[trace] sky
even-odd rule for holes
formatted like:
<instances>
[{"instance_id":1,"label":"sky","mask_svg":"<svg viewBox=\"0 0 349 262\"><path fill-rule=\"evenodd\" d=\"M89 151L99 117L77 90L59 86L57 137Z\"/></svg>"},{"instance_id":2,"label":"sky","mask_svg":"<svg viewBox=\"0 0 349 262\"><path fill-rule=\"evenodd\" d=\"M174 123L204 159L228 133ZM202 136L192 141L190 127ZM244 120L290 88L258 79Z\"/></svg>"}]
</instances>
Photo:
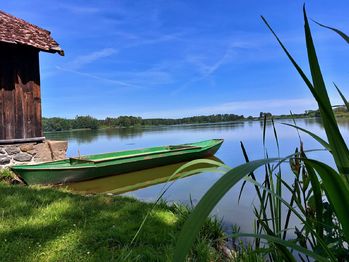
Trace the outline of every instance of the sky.
<instances>
[{"instance_id":1,"label":"sky","mask_svg":"<svg viewBox=\"0 0 349 262\"><path fill-rule=\"evenodd\" d=\"M276 114L301 113L308 109L317 109L316 104L309 91L261 19L261 14L265 17L305 72L309 75L303 28L302 6L305 1L291 0L219 0L213 1L203 0L153 1L145 0L130 1L102 0L97 1L75 0L46 1L41 0L21 1L0 1L0 9L50 31L53 37L65 52L65 56L41 52L40 61L42 104L43 116L73 118L77 115L90 115L100 119L125 115L132 115L147 118L161 117L174 118L190 116L228 113L257 116L261 111ZM349 95L349 46L334 33L311 22L312 31L322 69L332 102L338 104L340 99L333 86L334 81L348 97ZM324 24L335 27L349 33L349 4L347 0L314 0L305 2L309 17Z\"/></svg>"}]
</instances>

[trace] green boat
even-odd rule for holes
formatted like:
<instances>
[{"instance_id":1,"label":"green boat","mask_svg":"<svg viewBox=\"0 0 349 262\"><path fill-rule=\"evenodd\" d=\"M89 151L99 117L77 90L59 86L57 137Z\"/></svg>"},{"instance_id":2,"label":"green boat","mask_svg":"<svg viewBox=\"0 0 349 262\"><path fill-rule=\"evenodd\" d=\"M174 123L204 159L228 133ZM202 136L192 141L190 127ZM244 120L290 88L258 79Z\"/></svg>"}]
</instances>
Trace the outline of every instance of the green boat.
<instances>
[{"instance_id":1,"label":"green boat","mask_svg":"<svg viewBox=\"0 0 349 262\"><path fill-rule=\"evenodd\" d=\"M11 167L12 171L22 179L26 184L62 184L98 178L106 176L122 174L145 169L187 161L199 158L209 157L214 155L223 143L223 139L213 139L194 143L164 146L115 152L95 155L67 158L67 159L31 165L17 165Z\"/></svg>"}]
</instances>

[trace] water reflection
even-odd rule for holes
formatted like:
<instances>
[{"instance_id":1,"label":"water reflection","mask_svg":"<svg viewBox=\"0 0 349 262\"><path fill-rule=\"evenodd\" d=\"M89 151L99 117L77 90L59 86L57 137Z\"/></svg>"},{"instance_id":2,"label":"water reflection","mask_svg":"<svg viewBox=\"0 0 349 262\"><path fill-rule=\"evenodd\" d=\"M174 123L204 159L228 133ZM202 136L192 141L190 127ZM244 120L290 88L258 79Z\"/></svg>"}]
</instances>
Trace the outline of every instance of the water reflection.
<instances>
[{"instance_id":1,"label":"water reflection","mask_svg":"<svg viewBox=\"0 0 349 262\"><path fill-rule=\"evenodd\" d=\"M65 140L70 141L74 140L78 143L90 143L102 136L104 136L107 138L112 138L116 136L122 138L128 139L130 138L141 137L145 129L139 128L107 128L109 129L93 130L83 130L71 131L55 132L51 132L45 133L46 138L52 140Z\"/></svg>"},{"instance_id":2,"label":"water reflection","mask_svg":"<svg viewBox=\"0 0 349 262\"><path fill-rule=\"evenodd\" d=\"M52 140L61 140L74 141L78 143L90 143L94 141L103 137L109 139L117 137L121 139L125 139L140 138L147 133L153 133L155 132L160 133L179 130L180 131L198 131L200 132L205 129L209 129L213 131L232 130L243 129L247 123L250 127L253 123L249 122L241 122L214 123L210 124L192 124L176 126L165 126L145 127L123 128L112 128L96 130L81 130L71 131L53 132L49 132L45 133L46 138Z\"/></svg>"},{"instance_id":3,"label":"water reflection","mask_svg":"<svg viewBox=\"0 0 349 262\"><path fill-rule=\"evenodd\" d=\"M208 124L192 124L176 126L164 126L146 127L124 128L112 128L96 130L83 130L75 131L53 132L44 133L47 139L56 140L62 140L73 141L79 144L90 143L102 138L109 139L118 138L121 140L127 140L135 138L141 138L149 133L165 133L170 131L174 132L178 131L183 132L201 132L205 130L209 130L213 133L223 131L232 131L236 132L250 130L254 129L253 132L256 133L256 127L261 133L263 130L264 121L243 121L239 122L214 123ZM296 119L296 123L305 128L316 129L322 129L323 126L320 118L307 118L303 119ZM345 118L338 118L338 124L341 129L349 129L349 121ZM275 120L276 125L282 123L289 123L293 124L293 120L287 119L282 119L278 120ZM267 120L266 125L267 129L272 127L272 122Z\"/></svg>"},{"instance_id":4,"label":"water reflection","mask_svg":"<svg viewBox=\"0 0 349 262\"><path fill-rule=\"evenodd\" d=\"M45 134L48 139L69 140L68 156L76 156L78 151L83 155L95 154L172 144L180 144L215 138L223 138L224 142L216 155L229 166L236 166L245 162L240 146L240 141L243 141L249 157L252 160L264 158L263 141L263 127L260 121L249 121L245 122L221 123L201 125L169 126L141 128L117 129L110 129L94 131L64 132ZM142 178L149 177L149 183L144 187L127 188L133 191L123 194L145 201L155 201L163 186L154 182L159 176L151 174L143 177L144 171L140 171L138 176L113 177L71 185L73 189L79 190L83 192L108 192L114 189L117 194L126 190L117 191L117 184L119 188L128 187L127 182L143 185ZM241 231L253 232L253 212L252 204L255 199L255 188L251 185L247 185L240 202L237 201L241 184L238 184L229 191L216 207L213 213L223 220L226 224L237 224L241 227ZM182 178L175 182L163 197L170 202L197 203L208 189L222 176L218 173L208 172ZM295 148L300 146L297 129L280 124L287 123L293 124L293 120L282 119L274 121L279 141L280 155L285 156L294 152ZM296 119L297 125L307 129L325 139L326 135L319 119ZM268 151L270 157L276 157L278 153L278 148L276 144L273 129L269 121L267 125L265 138ZM315 140L305 133L299 132L306 150L310 149L323 148ZM308 157L320 160L334 166L334 160L328 152L313 152L308 154ZM349 142L349 121L340 118L338 122L345 140ZM292 183L294 177L286 165L282 172L286 181ZM173 171L161 172L165 178ZM263 169L258 174L262 177Z\"/></svg>"},{"instance_id":5,"label":"water reflection","mask_svg":"<svg viewBox=\"0 0 349 262\"><path fill-rule=\"evenodd\" d=\"M63 186L68 188L68 189L82 193L108 193L119 194L132 191L162 183L179 178L182 178L198 174L202 172L201 168L209 168L214 166L210 164L198 164L194 166L186 168L185 171L180 173L173 177L171 177L177 169L187 163L187 162L180 163L169 165L148 169L119 175L112 176L86 181L68 184ZM217 161L222 163L222 161L214 156L207 159L209 159ZM190 174L186 172L191 171Z\"/></svg>"}]
</instances>

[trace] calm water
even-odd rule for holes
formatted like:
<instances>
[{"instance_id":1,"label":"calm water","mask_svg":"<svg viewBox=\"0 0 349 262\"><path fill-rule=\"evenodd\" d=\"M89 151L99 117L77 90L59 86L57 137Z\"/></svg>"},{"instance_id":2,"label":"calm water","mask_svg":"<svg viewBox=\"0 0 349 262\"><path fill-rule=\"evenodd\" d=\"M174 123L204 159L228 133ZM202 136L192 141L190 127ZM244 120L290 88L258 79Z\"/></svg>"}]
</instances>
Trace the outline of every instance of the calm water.
<instances>
[{"instance_id":1,"label":"calm water","mask_svg":"<svg viewBox=\"0 0 349 262\"><path fill-rule=\"evenodd\" d=\"M221 148L216 155L218 159L228 165L233 166L244 163L244 159L240 147L240 140L244 143L250 159L258 159L263 158L262 132L263 128L262 123L257 121L218 124L172 127L157 127L140 129L110 129L106 130L50 133L46 134L47 139L69 140L68 156L84 155L163 145L186 143L214 138L221 138L225 140ZM71 188L79 191L100 193L107 192L122 193L128 196L132 196L145 201L155 201L163 187L163 183L179 165L170 165L172 166L154 169L146 172L136 172L130 175L106 178L72 185ZM212 213L223 219L225 224L237 224L241 227L241 231L251 231L253 219L252 206L255 196L253 186L248 186L239 204L237 198L240 188L240 184L229 191ZM204 193L220 178L221 174L215 173L199 173L176 181L167 192L164 197L168 202L177 201L188 204L191 199L194 204L198 202ZM280 156L285 156L294 152L295 148L299 146L299 139L295 129L282 125L281 122L276 122L277 133L280 144ZM298 125L312 131L321 136L325 137L321 124L317 119L307 119L305 120L297 120ZM277 156L277 149L272 128L268 122L267 133L267 145L269 156ZM301 134L305 149L322 148L319 144L307 135ZM326 161L333 165L331 157L325 152L315 152L307 155ZM343 135L347 140L349 132L349 122L339 122ZM291 181L293 177L285 165L283 176ZM129 190L134 191L123 193Z\"/></svg>"}]
</instances>

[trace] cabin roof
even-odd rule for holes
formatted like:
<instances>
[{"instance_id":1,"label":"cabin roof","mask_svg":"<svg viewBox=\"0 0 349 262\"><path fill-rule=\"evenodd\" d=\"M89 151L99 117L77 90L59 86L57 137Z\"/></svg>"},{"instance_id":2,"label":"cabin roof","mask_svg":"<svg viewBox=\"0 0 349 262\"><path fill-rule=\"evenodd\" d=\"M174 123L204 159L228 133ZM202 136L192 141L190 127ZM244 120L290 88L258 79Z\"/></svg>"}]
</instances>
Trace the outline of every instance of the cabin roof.
<instances>
[{"instance_id":1,"label":"cabin roof","mask_svg":"<svg viewBox=\"0 0 349 262\"><path fill-rule=\"evenodd\" d=\"M11 15L0 10L0 42L4 42L14 44L21 44L34 47L43 51L54 53L59 53L60 55L64 55L64 51L60 48L58 43L51 37L51 33L47 30L41 28Z\"/></svg>"}]
</instances>

